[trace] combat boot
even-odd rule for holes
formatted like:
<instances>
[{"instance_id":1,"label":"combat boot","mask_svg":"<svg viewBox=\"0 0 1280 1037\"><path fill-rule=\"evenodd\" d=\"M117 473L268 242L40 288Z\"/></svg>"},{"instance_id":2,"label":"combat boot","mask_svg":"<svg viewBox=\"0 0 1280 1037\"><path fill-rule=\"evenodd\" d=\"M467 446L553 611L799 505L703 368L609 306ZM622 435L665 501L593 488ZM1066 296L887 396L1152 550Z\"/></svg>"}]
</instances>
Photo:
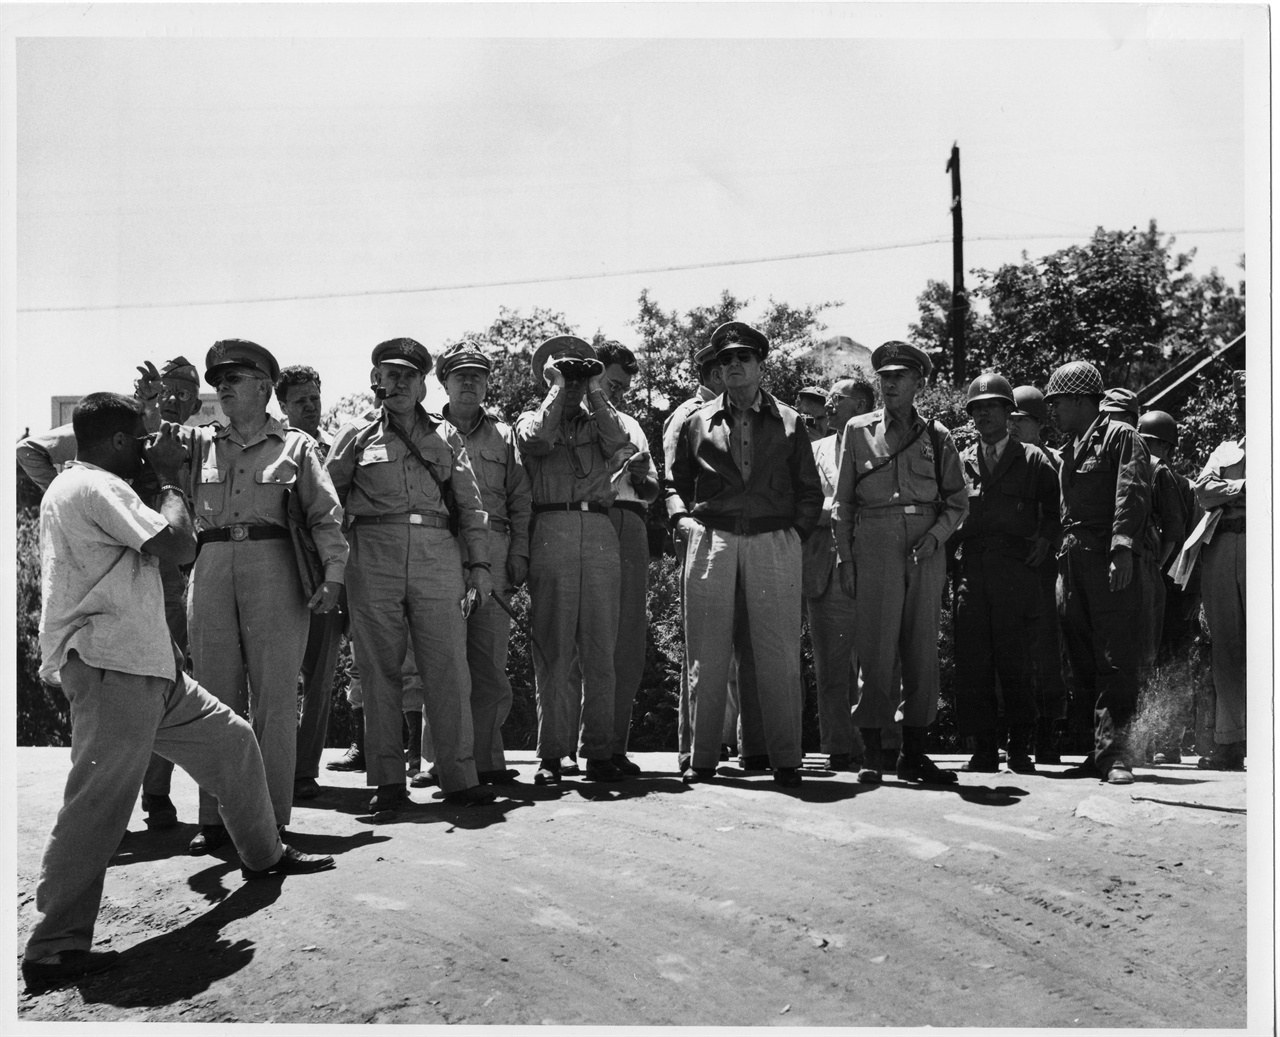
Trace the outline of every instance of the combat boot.
<instances>
[{"instance_id":1,"label":"combat boot","mask_svg":"<svg viewBox=\"0 0 1280 1037\"><path fill-rule=\"evenodd\" d=\"M353 725L353 742L345 754L337 760L329 762L326 766L328 770L337 771L364 771L366 766L364 748L364 729L363 708L357 707L352 709Z\"/></svg>"},{"instance_id":2,"label":"combat boot","mask_svg":"<svg viewBox=\"0 0 1280 1037\"><path fill-rule=\"evenodd\" d=\"M404 713L408 729L408 747L406 751L406 767L408 776L413 777L421 772L423 737L423 713L419 711L407 711Z\"/></svg>"},{"instance_id":3,"label":"combat boot","mask_svg":"<svg viewBox=\"0 0 1280 1037\"><path fill-rule=\"evenodd\" d=\"M1035 763L1043 765L1060 765L1062 761L1059 746L1059 733L1055 722L1041 716L1037 724L1035 747Z\"/></svg>"},{"instance_id":4,"label":"combat boot","mask_svg":"<svg viewBox=\"0 0 1280 1037\"><path fill-rule=\"evenodd\" d=\"M1014 726L1010 728L1007 755L1009 770L1015 773L1024 774L1036 774L1036 768L1031 756L1035 741L1035 729L1030 726Z\"/></svg>"},{"instance_id":5,"label":"combat boot","mask_svg":"<svg viewBox=\"0 0 1280 1037\"><path fill-rule=\"evenodd\" d=\"M904 724L902 729L903 745L896 764L896 774L899 780L919 782L929 784L948 784L958 782L958 777L954 772L944 771L925 755L926 728L909 726Z\"/></svg>"},{"instance_id":6,"label":"combat boot","mask_svg":"<svg viewBox=\"0 0 1280 1037\"><path fill-rule=\"evenodd\" d=\"M880 728L859 728L864 747L864 762L857 774L857 782L865 784L879 784L882 779L881 769L883 766L882 733Z\"/></svg>"},{"instance_id":7,"label":"combat boot","mask_svg":"<svg viewBox=\"0 0 1280 1037\"><path fill-rule=\"evenodd\" d=\"M992 773L999 772L998 738L995 729L978 732L971 739L975 751L969 760L963 765L962 769L967 772Z\"/></svg>"}]
</instances>

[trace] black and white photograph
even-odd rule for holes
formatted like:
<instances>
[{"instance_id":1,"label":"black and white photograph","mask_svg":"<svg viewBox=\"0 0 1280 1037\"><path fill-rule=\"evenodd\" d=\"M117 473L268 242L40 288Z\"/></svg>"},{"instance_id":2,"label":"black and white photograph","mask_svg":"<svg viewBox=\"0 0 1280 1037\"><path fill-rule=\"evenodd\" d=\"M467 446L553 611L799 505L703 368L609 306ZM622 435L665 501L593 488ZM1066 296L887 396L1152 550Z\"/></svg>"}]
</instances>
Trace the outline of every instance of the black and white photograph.
<instances>
[{"instance_id":1,"label":"black and white photograph","mask_svg":"<svg viewBox=\"0 0 1280 1037\"><path fill-rule=\"evenodd\" d=\"M340 1026L699 1030L1276 1032L1273 628L1271 9L1259 3L8 3L0 8L0 422L16 453L0 506L0 660L13 705L3 715L0 811L15 960L0 1009L5 1033Z\"/></svg>"}]
</instances>

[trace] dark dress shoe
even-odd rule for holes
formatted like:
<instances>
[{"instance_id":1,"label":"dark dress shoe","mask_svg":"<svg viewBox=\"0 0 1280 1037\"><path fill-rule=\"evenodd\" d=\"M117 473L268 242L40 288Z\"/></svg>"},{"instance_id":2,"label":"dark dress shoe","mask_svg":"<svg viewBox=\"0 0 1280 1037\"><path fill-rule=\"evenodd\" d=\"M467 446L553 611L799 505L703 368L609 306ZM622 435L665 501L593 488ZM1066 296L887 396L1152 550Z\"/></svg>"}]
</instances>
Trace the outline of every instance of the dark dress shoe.
<instances>
[{"instance_id":1,"label":"dark dress shoe","mask_svg":"<svg viewBox=\"0 0 1280 1037\"><path fill-rule=\"evenodd\" d=\"M122 955L118 951L95 952L84 950L64 950L39 961L23 960L21 968L27 994L37 994L46 992L74 982L84 977L108 970L118 965Z\"/></svg>"},{"instance_id":2,"label":"dark dress shoe","mask_svg":"<svg viewBox=\"0 0 1280 1037\"><path fill-rule=\"evenodd\" d=\"M1013 753L1008 757L1008 767L1011 772L1027 775L1033 775L1037 773L1035 764L1029 755Z\"/></svg>"},{"instance_id":3,"label":"dark dress shoe","mask_svg":"<svg viewBox=\"0 0 1280 1037\"><path fill-rule=\"evenodd\" d=\"M681 775L681 779L684 784L689 785L697 784L715 777L716 773L715 767L694 767L690 766L685 769Z\"/></svg>"},{"instance_id":4,"label":"dark dress shoe","mask_svg":"<svg viewBox=\"0 0 1280 1037\"><path fill-rule=\"evenodd\" d=\"M633 762L624 754L614 754L611 759L610 762L615 769L624 776L639 776L642 772L640 766Z\"/></svg>"},{"instance_id":5,"label":"dark dress shoe","mask_svg":"<svg viewBox=\"0 0 1280 1037\"><path fill-rule=\"evenodd\" d=\"M465 789L446 793L443 798L447 804L463 806L479 806L493 804L496 800L496 794L490 789L478 785Z\"/></svg>"},{"instance_id":6,"label":"dark dress shoe","mask_svg":"<svg viewBox=\"0 0 1280 1037\"><path fill-rule=\"evenodd\" d=\"M1133 773L1126 763L1122 762L1115 762L1110 767L1107 773L1106 781L1110 784L1124 785L1133 784L1135 780Z\"/></svg>"},{"instance_id":7,"label":"dark dress shoe","mask_svg":"<svg viewBox=\"0 0 1280 1037\"><path fill-rule=\"evenodd\" d=\"M409 783L412 788L420 788L438 785L439 781L438 775L429 770L411 776Z\"/></svg>"},{"instance_id":8,"label":"dark dress shoe","mask_svg":"<svg viewBox=\"0 0 1280 1037\"><path fill-rule=\"evenodd\" d=\"M869 764L866 764L858 769L856 780L858 784L880 784L882 781L882 774L880 770Z\"/></svg>"},{"instance_id":9,"label":"dark dress shoe","mask_svg":"<svg viewBox=\"0 0 1280 1037\"><path fill-rule=\"evenodd\" d=\"M335 866L334 857L305 854L285 844L281 858L274 864L265 869L254 870L242 865L241 870L243 878L247 880L261 879L276 875L286 875L307 874L330 869Z\"/></svg>"},{"instance_id":10,"label":"dark dress shoe","mask_svg":"<svg viewBox=\"0 0 1280 1037\"><path fill-rule=\"evenodd\" d=\"M740 764L743 771L765 771L770 769L770 760L767 754L749 755L741 758Z\"/></svg>"},{"instance_id":11,"label":"dark dress shoe","mask_svg":"<svg viewBox=\"0 0 1280 1037\"><path fill-rule=\"evenodd\" d=\"M194 855L201 855L211 853L226 844L229 840L229 835L224 825L201 825L196 835L189 844L189 854Z\"/></svg>"},{"instance_id":12,"label":"dark dress shoe","mask_svg":"<svg viewBox=\"0 0 1280 1037\"><path fill-rule=\"evenodd\" d=\"M515 783L520 773L514 769L500 769L499 770L479 771L477 777L482 784L510 784Z\"/></svg>"},{"instance_id":13,"label":"dark dress shoe","mask_svg":"<svg viewBox=\"0 0 1280 1037\"><path fill-rule=\"evenodd\" d=\"M1060 752L1056 749L1047 749L1045 750L1037 750L1035 757L1035 763L1042 765L1061 765L1062 761Z\"/></svg>"},{"instance_id":14,"label":"dark dress shoe","mask_svg":"<svg viewBox=\"0 0 1280 1037\"><path fill-rule=\"evenodd\" d=\"M606 782L618 782L624 780L624 775L615 768L610 760L587 760L585 768L585 777L587 781Z\"/></svg>"},{"instance_id":15,"label":"dark dress shoe","mask_svg":"<svg viewBox=\"0 0 1280 1037\"><path fill-rule=\"evenodd\" d=\"M178 821L176 808L168 795L152 794L143 793L141 798L142 808L146 814L145 823L148 829L161 830L177 827Z\"/></svg>"},{"instance_id":16,"label":"dark dress shoe","mask_svg":"<svg viewBox=\"0 0 1280 1037\"><path fill-rule=\"evenodd\" d=\"M348 748L344 755L337 760L327 763L326 769L334 771L364 771L366 767L365 755L362 746L354 744Z\"/></svg>"},{"instance_id":17,"label":"dark dress shoe","mask_svg":"<svg viewBox=\"0 0 1280 1037\"><path fill-rule=\"evenodd\" d=\"M827 768L833 771L847 771L851 769L852 765L852 758L851 754L833 754L828 757Z\"/></svg>"},{"instance_id":18,"label":"dark dress shoe","mask_svg":"<svg viewBox=\"0 0 1280 1037\"><path fill-rule=\"evenodd\" d=\"M961 767L965 772L976 773L998 773L1000 769L999 764L999 757L997 753L976 753Z\"/></svg>"},{"instance_id":19,"label":"dark dress shoe","mask_svg":"<svg viewBox=\"0 0 1280 1037\"><path fill-rule=\"evenodd\" d=\"M293 795L294 800L310 800L319 797L322 791L315 778L309 777L295 778Z\"/></svg>"},{"instance_id":20,"label":"dark dress shoe","mask_svg":"<svg viewBox=\"0 0 1280 1037\"><path fill-rule=\"evenodd\" d=\"M562 763L560 767L560 774L568 776L577 776L582 773L575 756L566 757L566 762Z\"/></svg>"},{"instance_id":21,"label":"dark dress shoe","mask_svg":"<svg viewBox=\"0 0 1280 1037\"><path fill-rule=\"evenodd\" d=\"M1157 765L1164 765L1179 764L1183 761L1179 749L1166 749L1153 755L1152 762Z\"/></svg>"},{"instance_id":22,"label":"dark dress shoe","mask_svg":"<svg viewBox=\"0 0 1280 1037\"><path fill-rule=\"evenodd\" d=\"M921 753L909 755L900 752L896 766L896 774L899 780L918 782L925 784L949 784L958 782L958 775L954 772L944 771L925 755Z\"/></svg>"},{"instance_id":23,"label":"dark dress shoe","mask_svg":"<svg viewBox=\"0 0 1280 1037\"><path fill-rule=\"evenodd\" d=\"M369 805L369 809L375 822L383 822L391 820L398 814L398 808L401 803L410 801L407 789L403 783L393 783L379 786Z\"/></svg>"},{"instance_id":24,"label":"dark dress shoe","mask_svg":"<svg viewBox=\"0 0 1280 1037\"><path fill-rule=\"evenodd\" d=\"M545 759L540 762L540 767L534 778L534 785L544 786L559 783L561 779L561 769L559 759Z\"/></svg>"},{"instance_id":25,"label":"dark dress shoe","mask_svg":"<svg viewBox=\"0 0 1280 1037\"><path fill-rule=\"evenodd\" d=\"M801 786L802 782L802 778L798 768L792 767L779 767L774 772L772 780L779 785L785 788L793 788Z\"/></svg>"}]
</instances>

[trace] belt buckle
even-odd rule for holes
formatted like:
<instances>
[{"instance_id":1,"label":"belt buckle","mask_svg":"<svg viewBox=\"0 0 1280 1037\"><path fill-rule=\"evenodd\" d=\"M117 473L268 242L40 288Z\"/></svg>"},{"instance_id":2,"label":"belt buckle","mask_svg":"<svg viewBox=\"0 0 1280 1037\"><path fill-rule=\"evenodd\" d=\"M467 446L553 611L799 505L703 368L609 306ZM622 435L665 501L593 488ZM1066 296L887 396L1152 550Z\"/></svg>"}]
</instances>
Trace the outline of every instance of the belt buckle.
<instances>
[{"instance_id":1,"label":"belt buckle","mask_svg":"<svg viewBox=\"0 0 1280 1037\"><path fill-rule=\"evenodd\" d=\"M408 524L413 525L423 525L423 517L416 513L410 513L408 516Z\"/></svg>"},{"instance_id":2,"label":"belt buckle","mask_svg":"<svg viewBox=\"0 0 1280 1037\"><path fill-rule=\"evenodd\" d=\"M237 542L246 541L249 536L249 531L247 526L243 524L235 524L230 527L230 536L232 540Z\"/></svg>"},{"instance_id":3,"label":"belt buckle","mask_svg":"<svg viewBox=\"0 0 1280 1037\"><path fill-rule=\"evenodd\" d=\"M578 503L578 509L583 512L590 512L590 505L588 501L583 501Z\"/></svg>"}]
</instances>

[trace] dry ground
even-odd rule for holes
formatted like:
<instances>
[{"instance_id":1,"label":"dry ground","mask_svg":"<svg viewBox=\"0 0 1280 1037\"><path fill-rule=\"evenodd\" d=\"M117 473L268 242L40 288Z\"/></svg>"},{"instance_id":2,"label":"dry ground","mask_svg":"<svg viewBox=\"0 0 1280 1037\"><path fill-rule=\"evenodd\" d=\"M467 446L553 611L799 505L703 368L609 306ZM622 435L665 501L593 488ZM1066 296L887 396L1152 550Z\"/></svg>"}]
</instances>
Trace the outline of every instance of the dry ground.
<instances>
[{"instance_id":1,"label":"dry ground","mask_svg":"<svg viewBox=\"0 0 1280 1037\"><path fill-rule=\"evenodd\" d=\"M1047 775L962 775L959 787L861 786L810 761L804 786L793 793L725 764L717 782L686 788L674 775L674 754L639 754L648 776L607 787L569 778L557 788L533 786L534 757L514 753L521 777L492 808L453 809L422 789L396 824L370 825L363 776L322 772L325 796L295 809L290 840L302 850L335 854L335 871L245 884L232 858L187 856L193 825L151 835L137 812L108 874L95 946L124 951L123 966L71 988L35 997L17 994L18 1021L740 1025L841 1026L1243 1027L1246 1012L1245 775L1198 771L1189 765L1143 770L1131 788ZM18 953L26 937L41 848L60 801L69 749L18 750ZM179 771L173 794L184 822L195 816L195 788Z\"/></svg>"}]
</instances>

